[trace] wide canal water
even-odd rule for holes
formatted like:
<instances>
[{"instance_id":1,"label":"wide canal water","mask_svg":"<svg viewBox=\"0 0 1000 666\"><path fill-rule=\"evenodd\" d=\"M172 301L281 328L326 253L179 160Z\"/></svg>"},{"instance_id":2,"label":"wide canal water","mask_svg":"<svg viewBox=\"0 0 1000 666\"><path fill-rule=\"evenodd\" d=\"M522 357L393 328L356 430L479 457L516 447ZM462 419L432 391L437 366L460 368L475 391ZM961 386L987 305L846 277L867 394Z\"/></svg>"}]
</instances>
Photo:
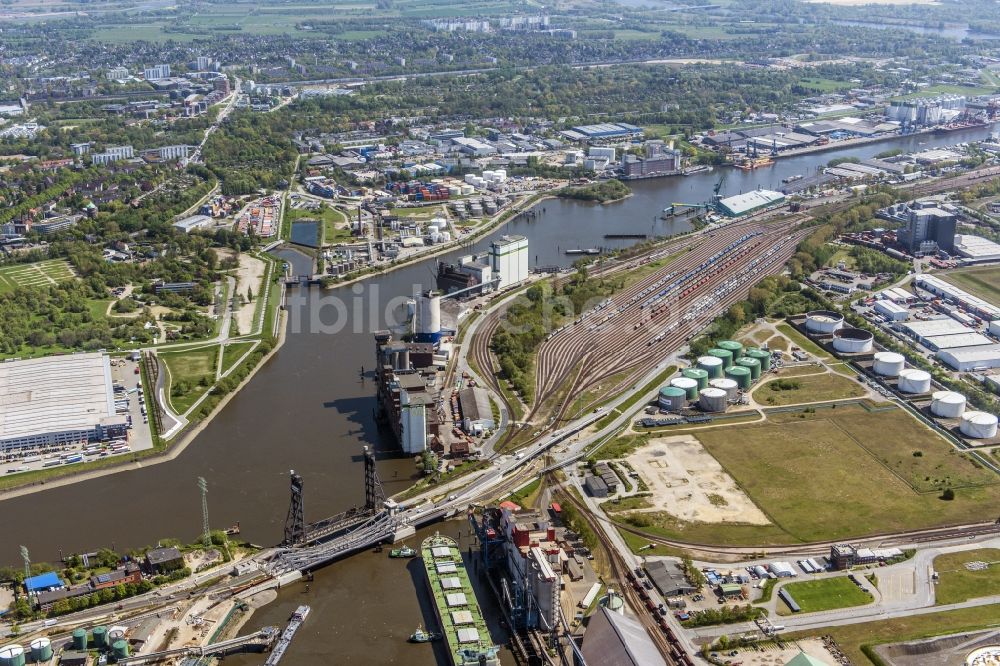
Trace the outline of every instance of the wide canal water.
<instances>
[{"instance_id":1,"label":"wide canal water","mask_svg":"<svg viewBox=\"0 0 1000 666\"><path fill-rule=\"evenodd\" d=\"M392 442L376 429L374 383L358 371L374 364L372 329L383 327L386 302L434 286L434 263L432 259L348 288L308 291L299 305L289 300L292 325L285 345L176 460L0 502L0 520L6 536L0 550L0 563L19 564L18 544L27 545L35 561L55 560L60 553L83 552L111 544L119 550L150 544L165 536L194 541L202 528L197 476L208 479L211 525L222 528L240 521L245 539L267 546L280 541L288 500L288 470L295 469L304 476L306 520L313 521L363 502L361 446L368 443L380 453L379 470L388 494L402 490L416 477L412 461L391 456ZM309 602L314 611L286 657L293 663L321 664L336 654L338 663L435 664L433 649L404 643L419 622L430 623L428 602L417 566L366 552L320 570L308 593L298 585L280 593L278 601L256 614L251 626L283 622L296 605ZM686 223L659 221L659 212L672 202L700 202L709 199L720 172L633 182L634 195L619 203L602 206L564 200L546 200L534 218L520 218L495 231L528 236L532 265L571 264L563 249L614 245L603 238L606 233L677 233L687 229ZM984 129L936 137L920 136L779 160L774 167L748 172L729 170L724 196L761 187L780 190L782 178L797 174L808 175L837 156L869 157L890 147L911 150L985 138L990 133ZM326 326L334 325L338 309L325 304L336 298L347 303L348 326L336 334L309 330L310 314L318 312ZM287 250L279 254L291 262L294 274L310 272L303 255ZM456 522L437 527L447 533L469 532L468 524ZM410 542L415 547L430 530L425 530ZM470 251L461 249L441 258L446 260ZM259 659L240 657L236 663L259 663Z\"/></svg>"}]
</instances>

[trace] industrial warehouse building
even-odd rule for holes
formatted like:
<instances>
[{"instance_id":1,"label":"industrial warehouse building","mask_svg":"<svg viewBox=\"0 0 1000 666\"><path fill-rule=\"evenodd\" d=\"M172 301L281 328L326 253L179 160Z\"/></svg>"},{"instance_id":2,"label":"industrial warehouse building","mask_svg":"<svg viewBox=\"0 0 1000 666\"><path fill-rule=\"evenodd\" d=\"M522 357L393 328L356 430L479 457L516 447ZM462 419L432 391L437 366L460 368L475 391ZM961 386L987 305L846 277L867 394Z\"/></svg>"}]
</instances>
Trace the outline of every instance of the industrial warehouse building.
<instances>
[{"instance_id":1,"label":"industrial warehouse building","mask_svg":"<svg viewBox=\"0 0 1000 666\"><path fill-rule=\"evenodd\" d=\"M737 217L755 212L784 203L785 195L780 192L761 189L721 199L718 203L719 211L730 217Z\"/></svg>"},{"instance_id":2,"label":"industrial warehouse building","mask_svg":"<svg viewBox=\"0 0 1000 666\"><path fill-rule=\"evenodd\" d=\"M1000 319L1000 308L993 305L933 275L921 274L914 277L913 284L920 288L944 299L950 299L977 316L987 320Z\"/></svg>"},{"instance_id":3,"label":"industrial warehouse building","mask_svg":"<svg viewBox=\"0 0 1000 666\"><path fill-rule=\"evenodd\" d=\"M653 583L664 597L680 596L696 592L696 588L690 584L681 565L674 561L662 560L655 560L645 565L646 572Z\"/></svg>"},{"instance_id":4,"label":"industrial warehouse building","mask_svg":"<svg viewBox=\"0 0 1000 666\"><path fill-rule=\"evenodd\" d=\"M463 421L463 429L470 434L481 434L486 431L494 429L496 425L492 413L492 405L488 394L485 389L478 387L468 387L459 391L459 400Z\"/></svg>"},{"instance_id":5,"label":"industrial warehouse building","mask_svg":"<svg viewBox=\"0 0 1000 666\"><path fill-rule=\"evenodd\" d=\"M591 617L584 636L581 650L586 663L607 666L667 666L659 650L638 620L618 613L602 606Z\"/></svg>"},{"instance_id":6,"label":"industrial warehouse building","mask_svg":"<svg viewBox=\"0 0 1000 666\"><path fill-rule=\"evenodd\" d=\"M956 371L963 372L1000 368L1000 343L980 346L956 348L939 351L936 356L941 361Z\"/></svg>"},{"instance_id":7,"label":"industrial warehouse building","mask_svg":"<svg viewBox=\"0 0 1000 666\"><path fill-rule=\"evenodd\" d=\"M126 416L116 414L109 359L101 353L82 353L0 363L0 451L7 452L16 450L120 437L126 434L128 421Z\"/></svg>"}]
</instances>

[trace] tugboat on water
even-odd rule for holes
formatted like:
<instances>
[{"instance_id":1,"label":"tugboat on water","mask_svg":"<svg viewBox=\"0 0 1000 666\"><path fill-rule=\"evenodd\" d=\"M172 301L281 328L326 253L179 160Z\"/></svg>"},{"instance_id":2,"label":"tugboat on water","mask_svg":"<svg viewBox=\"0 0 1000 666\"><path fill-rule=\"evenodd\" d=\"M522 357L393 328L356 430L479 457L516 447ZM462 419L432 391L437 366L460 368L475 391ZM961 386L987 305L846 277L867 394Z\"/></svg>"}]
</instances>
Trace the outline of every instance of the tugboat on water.
<instances>
[{"instance_id":1,"label":"tugboat on water","mask_svg":"<svg viewBox=\"0 0 1000 666\"><path fill-rule=\"evenodd\" d=\"M391 550L389 556L391 558L412 558L416 556L417 552L412 548L404 544L401 548L396 548Z\"/></svg>"},{"instance_id":2,"label":"tugboat on water","mask_svg":"<svg viewBox=\"0 0 1000 666\"><path fill-rule=\"evenodd\" d=\"M439 633L429 632L425 631L422 627L420 627L408 638L409 642L416 643L425 643L440 640L443 636Z\"/></svg>"}]
</instances>

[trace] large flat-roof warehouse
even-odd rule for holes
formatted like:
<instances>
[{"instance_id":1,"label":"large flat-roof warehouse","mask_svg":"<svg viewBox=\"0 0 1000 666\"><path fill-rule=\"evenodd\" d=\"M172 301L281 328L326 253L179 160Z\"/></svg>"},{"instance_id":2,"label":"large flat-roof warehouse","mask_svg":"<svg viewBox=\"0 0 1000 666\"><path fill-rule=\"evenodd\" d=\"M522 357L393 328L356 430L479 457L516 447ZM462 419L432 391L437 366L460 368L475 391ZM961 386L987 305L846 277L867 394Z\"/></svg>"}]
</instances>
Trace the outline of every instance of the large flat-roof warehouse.
<instances>
[{"instance_id":1,"label":"large flat-roof warehouse","mask_svg":"<svg viewBox=\"0 0 1000 666\"><path fill-rule=\"evenodd\" d=\"M780 192L761 189L725 198L718 201L718 206L721 212L732 217L740 216L782 203L785 199L785 195Z\"/></svg>"},{"instance_id":2,"label":"large flat-roof warehouse","mask_svg":"<svg viewBox=\"0 0 1000 666\"><path fill-rule=\"evenodd\" d=\"M124 428L125 417L116 415L109 359L100 352L0 362L0 450L10 450L105 438L109 429Z\"/></svg>"}]
</instances>

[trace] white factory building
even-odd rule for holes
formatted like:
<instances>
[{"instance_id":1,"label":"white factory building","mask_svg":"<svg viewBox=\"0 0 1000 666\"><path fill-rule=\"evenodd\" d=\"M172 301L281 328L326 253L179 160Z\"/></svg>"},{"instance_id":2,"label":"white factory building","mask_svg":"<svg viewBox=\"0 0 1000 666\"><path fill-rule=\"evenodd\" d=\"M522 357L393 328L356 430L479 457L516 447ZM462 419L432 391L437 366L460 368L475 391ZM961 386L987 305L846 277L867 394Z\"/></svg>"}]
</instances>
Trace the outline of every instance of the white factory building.
<instances>
[{"instance_id":1,"label":"white factory building","mask_svg":"<svg viewBox=\"0 0 1000 666\"><path fill-rule=\"evenodd\" d=\"M941 361L956 371L963 372L979 371L995 368L1000 368L1000 344L989 344L980 346L956 348L939 351L936 356Z\"/></svg>"},{"instance_id":2,"label":"white factory building","mask_svg":"<svg viewBox=\"0 0 1000 666\"><path fill-rule=\"evenodd\" d=\"M520 283L527 279L529 271L528 241L526 237L518 235L504 235L491 243L490 255L492 272L495 278L499 278L497 289L501 290Z\"/></svg>"},{"instance_id":3,"label":"white factory building","mask_svg":"<svg viewBox=\"0 0 1000 666\"><path fill-rule=\"evenodd\" d=\"M0 363L0 451L4 452L41 447L106 439L126 435L127 416L116 414L109 358L101 353L81 353Z\"/></svg>"},{"instance_id":4,"label":"white factory building","mask_svg":"<svg viewBox=\"0 0 1000 666\"><path fill-rule=\"evenodd\" d=\"M993 342L984 335L978 333L952 318L942 318L929 320L908 322L903 324L898 328L932 351L989 345Z\"/></svg>"},{"instance_id":5,"label":"white factory building","mask_svg":"<svg viewBox=\"0 0 1000 666\"><path fill-rule=\"evenodd\" d=\"M965 309L982 318L989 321L1000 319L1000 308L993 305L933 275L921 274L914 277L914 285L944 299L949 299L954 301Z\"/></svg>"},{"instance_id":6,"label":"white factory building","mask_svg":"<svg viewBox=\"0 0 1000 666\"><path fill-rule=\"evenodd\" d=\"M897 322L904 321L909 317L909 312L907 308L898 304L891 300L885 299L875 301L874 308L875 312L884 316L891 321Z\"/></svg>"},{"instance_id":7,"label":"white factory building","mask_svg":"<svg viewBox=\"0 0 1000 666\"><path fill-rule=\"evenodd\" d=\"M966 259L968 263L974 263L1000 261L1000 245L988 239L971 235L956 234L954 238L955 253L960 256Z\"/></svg>"}]
</instances>

